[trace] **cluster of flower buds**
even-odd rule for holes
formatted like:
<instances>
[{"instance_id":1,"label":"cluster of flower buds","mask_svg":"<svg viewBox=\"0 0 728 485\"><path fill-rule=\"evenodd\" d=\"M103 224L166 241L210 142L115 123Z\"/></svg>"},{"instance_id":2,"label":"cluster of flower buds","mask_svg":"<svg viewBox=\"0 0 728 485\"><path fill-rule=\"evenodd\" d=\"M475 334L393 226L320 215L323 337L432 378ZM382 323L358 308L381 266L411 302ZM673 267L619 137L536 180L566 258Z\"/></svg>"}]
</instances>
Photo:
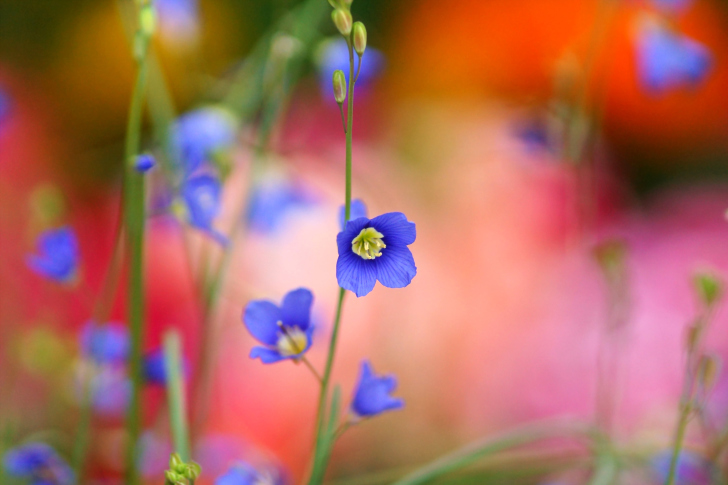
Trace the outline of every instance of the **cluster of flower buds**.
<instances>
[{"instance_id":1,"label":"cluster of flower buds","mask_svg":"<svg viewBox=\"0 0 728 485\"><path fill-rule=\"evenodd\" d=\"M174 453L170 456L169 469L165 471L165 485L185 485L191 481L197 480L201 473L201 469L200 465L194 462L185 463L177 453Z\"/></svg>"},{"instance_id":2,"label":"cluster of flower buds","mask_svg":"<svg viewBox=\"0 0 728 485\"><path fill-rule=\"evenodd\" d=\"M354 22L350 9L352 0L329 0L329 2L334 9L332 12L332 20L338 31L346 40L350 50L350 56L352 47L358 56L359 64L356 75L350 82L356 82L361 65L361 59L366 49L367 43L367 33L365 25L360 21ZM333 75L333 79L334 93L336 101L341 107L346 98L347 88L347 83L345 74L340 70L336 70Z\"/></svg>"}]
</instances>

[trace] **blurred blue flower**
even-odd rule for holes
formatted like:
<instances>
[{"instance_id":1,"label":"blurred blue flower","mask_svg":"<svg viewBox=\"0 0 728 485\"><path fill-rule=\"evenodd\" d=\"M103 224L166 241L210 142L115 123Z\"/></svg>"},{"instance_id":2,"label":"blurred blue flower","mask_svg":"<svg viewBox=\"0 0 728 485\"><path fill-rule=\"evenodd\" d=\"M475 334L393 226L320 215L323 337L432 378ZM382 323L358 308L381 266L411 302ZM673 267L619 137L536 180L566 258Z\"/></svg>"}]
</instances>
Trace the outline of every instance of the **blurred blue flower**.
<instances>
[{"instance_id":1,"label":"blurred blue flower","mask_svg":"<svg viewBox=\"0 0 728 485\"><path fill-rule=\"evenodd\" d=\"M350 214L349 221L360 218L366 218L368 213L367 208L364 202L360 199L355 199L351 201ZM343 231L345 227L345 205L342 205L339 210L339 222L340 230Z\"/></svg>"},{"instance_id":2,"label":"blurred blue flower","mask_svg":"<svg viewBox=\"0 0 728 485\"><path fill-rule=\"evenodd\" d=\"M286 181L277 181L272 183L264 183L255 188L250 199L247 214L248 225L251 229L264 234L273 233L280 228L287 216L298 208L306 207L313 202L313 198L300 187Z\"/></svg>"},{"instance_id":3,"label":"blurred blue flower","mask_svg":"<svg viewBox=\"0 0 728 485\"><path fill-rule=\"evenodd\" d=\"M711 463L698 454L683 450L678 457L675 480L675 485L708 485L712 483L713 473L713 469ZM652 461L652 468L656 478L659 483L665 483L668 475L672 456L672 450L667 450L657 455Z\"/></svg>"},{"instance_id":4,"label":"blurred blue flower","mask_svg":"<svg viewBox=\"0 0 728 485\"><path fill-rule=\"evenodd\" d=\"M356 416L363 417L371 417L382 413L386 411L400 409L404 406L404 401L399 398L394 398L389 395L397 388L397 382L395 377L390 375L380 377L375 375L370 362L366 360L361 363L361 369L359 379L351 405L351 410Z\"/></svg>"},{"instance_id":5,"label":"blurred blue flower","mask_svg":"<svg viewBox=\"0 0 728 485\"><path fill-rule=\"evenodd\" d=\"M243 462L239 462L234 465L223 475L216 479L215 485L281 485L285 482L282 476L277 473L272 473L268 471L260 472L247 463Z\"/></svg>"},{"instance_id":6,"label":"blurred blue flower","mask_svg":"<svg viewBox=\"0 0 728 485\"><path fill-rule=\"evenodd\" d=\"M212 227L213 221L218 215L221 209L221 194L222 188L220 182L215 176L208 174L200 174L192 177L186 180L181 189L182 196L186 210L187 220L192 226L205 232L222 245L226 245L228 241L226 237L218 231Z\"/></svg>"},{"instance_id":7,"label":"blurred blue flower","mask_svg":"<svg viewBox=\"0 0 728 485\"><path fill-rule=\"evenodd\" d=\"M77 272L79 253L77 238L73 230L66 226L58 229L48 230L41 233L36 243L38 254L28 256L26 260L30 268L36 272L50 279L64 283L73 279Z\"/></svg>"},{"instance_id":8,"label":"blurred blue flower","mask_svg":"<svg viewBox=\"0 0 728 485\"><path fill-rule=\"evenodd\" d=\"M136 157L135 164L135 168L138 172L142 173L146 172L155 166L156 163L154 157L150 154L142 154Z\"/></svg>"},{"instance_id":9,"label":"blurred blue flower","mask_svg":"<svg viewBox=\"0 0 728 485\"><path fill-rule=\"evenodd\" d=\"M29 480L30 485L72 485L75 481L74 473L64 460L58 456L54 449L44 443L32 442L10 450L5 455L3 464L7 474L19 478Z\"/></svg>"},{"instance_id":10,"label":"blurred blue flower","mask_svg":"<svg viewBox=\"0 0 728 485\"><path fill-rule=\"evenodd\" d=\"M0 132L5 121L5 120L9 118L11 111L11 99L9 95L0 86Z\"/></svg>"},{"instance_id":11,"label":"blurred blue flower","mask_svg":"<svg viewBox=\"0 0 728 485\"><path fill-rule=\"evenodd\" d=\"M198 0L155 0L154 3L158 16L160 28L160 32L163 37L173 42L184 42L196 39L199 33L199 9Z\"/></svg>"},{"instance_id":12,"label":"blurred blue flower","mask_svg":"<svg viewBox=\"0 0 728 485\"><path fill-rule=\"evenodd\" d=\"M658 22L650 20L643 20L639 28L638 36L636 40L636 52L638 72L641 81L645 88L652 92L659 93L672 89L688 86L695 86L705 79L712 62L711 54L705 46L689 38L671 30Z\"/></svg>"},{"instance_id":13,"label":"blurred blue flower","mask_svg":"<svg viewBox=\"0 0 728 485\"><path fill-rule=\"evenodd\" d=\"M131 395L132 389L132 385L125 370L117 367L104 366L94 376L92 383L91 406L97 414L107 417L122 417L126 412Z\"/></svg>"},{"instance_id":14,"label":"blurred blue flower","mask_svg":"<svg viewBox=\"0 0 728 485\"><path fill-rule=\"evenodd\" d=\"M126 360L129 354L130 347L129 332L126 326L120 323L112 322L104 324L96 324L93 322L88 322L81 331L81 347L83 355L94 360L100 364L123 364Z\"/></svg>"},{"instance_id":15,"label":"blurred blue flower","mask_svg":"<svg viewBox=\"0 0 728 485\"><path fill-rule=\"evenodd\" d=\"M405 215L399 212L392 212L370 219L363 217L348 221L344 229L337 235L338 257L336 268L337 279L340 286L355 293L359 298L372 291L377 280L387 288L401 288L409 285L416 274L416 267L412 254L407 246L416 240L416 225L408 221Z\"/></svg>"},{"instance_id":16,"label":"blurred blue flower","mask_svg":"<svg viewBox=\"0 0 728 485\"><path fill-rule=\"evenodd\" d=\"M165 365L164 354L161 348L160 349L156 349L146 354L143 359L143 374L146 382L151 384L162 385L162 386L166 385L167 378L167 374ZM185 356L182 357L182 371L183 375L187 375L189 371L189 364Z\"/></svg>"},{"instance_id":17,"label":"blurred blue flower","mask_svg":"<svg viewBox=\"0 0 728 485\"><path fill-rule=\"evenodd\" d=\"M171 148L184 173L191 174L199 168L206 162L210 162L217 155L227 151L234 145L236 132L236 124L232 115L220 108L206 107L190 112L180 117L171 130Z\"/></svg>"},{"instance_id":18,"label":"blurred blue flower","mask_svg":"<svg viewBox=\"0 0 728 485\"><path fill-rule=\"evenodd\" d=\"M321 44L318 57L319 71L319 83L322 94L325 98L335 102L334 97L332 79L334 71L338 69L343 71L348 85L349 81L349 53L347 43L342 37L332 40L328 40ZM385 65L385 57L380 51L368 46L361 60L361 68L356 84L356 89L365 89L370 86L383 70ZM358 66L358 57L354 52L355 72Z\"/></svg>"},{"instance_id":19,"label":"blurred blue flower","mask_svg":"<svg viewBox=\"0 0 728 485\"><path fill-rule=\"evenodd\" d=\"M303 288L299 288L286 294L280 307L267 300L255 300L248 303L243 314L243 320L245 325L254 338L261 342L265 346L256 346L251 350L250 357L254 359L259 357L264 364L274 363L286 359L296 359L302 356L311 346L314 327L310 321L310 316L313 296L310 290Z\"/></svg>"}]
</instances>

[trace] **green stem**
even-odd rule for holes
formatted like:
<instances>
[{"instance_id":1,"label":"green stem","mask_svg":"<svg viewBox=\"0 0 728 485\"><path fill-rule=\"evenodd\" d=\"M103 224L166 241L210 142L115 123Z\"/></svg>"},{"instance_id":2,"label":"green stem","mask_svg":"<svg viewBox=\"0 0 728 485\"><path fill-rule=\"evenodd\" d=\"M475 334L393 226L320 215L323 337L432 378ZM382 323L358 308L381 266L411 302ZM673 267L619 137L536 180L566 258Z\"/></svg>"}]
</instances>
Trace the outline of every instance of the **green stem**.
<instances>
[{"instance_id":1,"label":"green stem","mask_svg":"<svg viewBox=\"0 0 728 485\"><path fill-rule=\"evenodd\" d=\"M666 481L666 485L674 485L676 477L677 465L689 419L691 408L689 401L682 403L680 416L674 442L673 447L669 471Z\"/></svg>"},{"instance_id":2,"label":"green stem","mask_svg":"<svg viewBox=\"0 0 728 485\"><path fill-rule=\"evenodd\" d=\"M139 153L143 110L148 70L147 55L149 44L149 38L143 38L144 45L140 56L137 60L138 67L129 114L125 147L125 171L126 175L124 191L126 235L129 252L128 305L128 319L131 330L130 374L132 382L132 395L127 418L127 485L134 485L139 483L137 464L138 452L137 448L141 427L141 392L143 383L142 366L142 344L144 325L143 247L145 220L145 191L143 174L138 173L134 167L134 157Z\"/></svg>"},{"instance_id":3,"label":"green stem","mask_svg":"<svg viewBox=\"0 0 728 485\"><path fill-rule=\"evenodd\" d=\"M187 422L187 412L183 386L181 340L178 331L171 330L164 335L164 360L167 379L167 389L168 407L170 411L170 421L175 452L186 462L190 460L190 449Z\"/></svg>"}]
</instances>

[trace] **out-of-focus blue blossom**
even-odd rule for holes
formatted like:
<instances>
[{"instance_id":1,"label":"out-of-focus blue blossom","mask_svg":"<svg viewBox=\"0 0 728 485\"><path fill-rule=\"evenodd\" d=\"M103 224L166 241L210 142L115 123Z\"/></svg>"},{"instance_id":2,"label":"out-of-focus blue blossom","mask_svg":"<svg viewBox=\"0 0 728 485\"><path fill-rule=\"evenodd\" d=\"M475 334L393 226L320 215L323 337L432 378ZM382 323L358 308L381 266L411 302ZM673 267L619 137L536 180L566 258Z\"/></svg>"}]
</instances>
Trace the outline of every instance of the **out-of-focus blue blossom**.
<instances>
[{"instance_id":1,"label":"out-of-focus blue blossom","mask_svg":"<svg viewBox=\"0 0 728 485\"><path fill-rule=\"evenodd\" d=\"M372 291L377 280L387 288L401 288L409 285L416 274L416 266L411 252L407 246L413 243L416 237L416 228L414 223L408 221L405 215L399 212L392 212L370 219L363 217L348 221L344 229L337 235L338 257L336 269L337 280L341 287L353 292L360 298Z\"/></svg>"},{"instance_id":2,"label":"out-of-focus blue blossom","mask_svg":"<svg viewBox=\"0 0 728 485\"><path fill-rule=\"evenodd\" d=\"M123 324L114 322L103 324L96 324L93 322L88 322L84 327L81 333L81 347L83 355L91 359L100 364L123 364L126 360L129 354L130 346L129 333L127 328Z\"/></svg>"},{"instance_id":3,"label":"out-of-focus blue blossom","mask_svg":"<svg viewBox=\"0 0 728 485\"><path fill-rule=\"evenodd\" d=\"M77 272L79 257L78 241L74 232L70 227L65 226L57 229L48 230L41 233L37 241L37 254L28 255L26 262L32 270L50 279L64 283L73 279Z\"/></svg>"},{"instance_id":4,"label":"out-of-focus blue blossom","mask_svg":"<svg viewBox=\"0 0 728 485\"><path fill-rule=\"evenodd\" d=\"M207 233L222 245L227 245L227 238L213 227L214 220L220 212L221 208L221 196L222 188L220 182L215 176L208 174L200 174L192 177L186 180L182 186L181 193L186 210L187 220L192 226Z\"/></svg>"},{"instance_id":5,"label":"out-of-focus blue blossom","mask_svg":"<svg viewBox=\"0 0 728 485\"><path fill-rule=\"evenodd\" d=\"M215 485L281 485L286 482L281 474L272 472L267 470L262 472L257 470L247 463L243 462L239 462L234 465L223 475L216 479Z\"/></svg>"},{"instance_id":6,"label":"out-of-focus blue blossom","mask_svg":"<svg viewBox=\"0 0 728 485\"><path fill-rule=\"evenodd\" d=\"M359 379L351 405L351 410L356 416L363 417L371 417L382 413L386 411L400 409L404 406L404 401L399 398L395 398L389 395L397 388L397 381L395 377L390 375L384 376L376 376L368 360L364 360L361 365L361 369Z\"/></svg>"},{"instance_id":7,"label":"out-of-focus blue blossom","mask_svg":"<svg viewBox=\"0 0 728 485\"><path fill-rule=\"evenodd\" d=\"M311 346L314 327L310 321L310 316L313 296L310 290L303 288L299 288L286 294L280 307L267 300L255 300L248 303L243 314L243 321L251 335L265 345L253 347L249 356L254 359L259 357L264 364L274 363L286 359L293 359L300 358Z\"/></svg>"},{"instance_id":8,"label":"out-of-focus blue blossom","mask_svg":"<svg viewBox=\"0 0 728 485\"><path fill-rule=\"evenodd\" d=\"M122 417L126 412L131 395L132 390L132 386L125 370L117 367L104 366L94 376L91 383L92 387L91 401L91 405L94 411L98 414L107 417Z\"/></svg>"},{"instance_id":9,"label":"out-of-focus blue blossom","mask_svg":"<svg viewBox=\"0 0 728 485\"><path fill-rule=\"evenodd\" d=\"M671 30L667 27L656 21L649 19L642 19L638 31L636 42L636 53L638 72L641 82L645 88L654 93L660 93L670 89L696 85L705 79L712 62L711 55L707 48L698 42Z\"/></svg>"},{"instance_id":10,"label":"out-of-focus blue blossom","mask_svg":"<svg viewBox=\"0 0 728 485\"><path fill-rule=\"evenodd\" d=\"M11 476L28 480L31 485L71 485L76 481L72 470L53 448L43 443L34 442L26 444L10 450L5 454L3 462L6 473Z\"/></svg>"},{"instance_id":11,"label":"out-of-focus blue blossom","mask_svg":"<svg viewBox=\"0 0 728 485\"><path fill-rule=\"evenodd\" d=\"M235 141L236 129L236 122L231 114L221 108L207 107L192 111L180 117L171 130L171 148L176 159L181 166L182 171L186 174L191 174L207 162L211 162L214 157L231 149Z\"/></svg>"},{"instance_id":12,"label":"out-of-focus blue blossom","mask_svg":"<svg viewBox=\"0 0 728 485\"><path fill-rule=\"evenodd\" d=\"M199 34L199 9L198 0L155 0L154 3L157 13L160 33L164 40L168 40L173 43L188 43L196 40Z\"/></svg>"},{"instance_id":13,"label":"out-of-focus blue blossom","mask_svg":"<svg viewBox=\"0 0 728 485\"><path fill-rule=\"evenodd\" d=\"M2 128L6 121L9 117L11 112L11 99L9 95L0 87L0 133L2 132Z\"/></svg>"},{"instance_id":14,"label":"out-of-focus blue blossom","mask_svg":"<svg viewBox=\"0 0 728 485\"><path fill-rule=\"evenodd\" d=\"M360 199L355 199L351 201L349 221L360 218L366 218L368 214L367 208L364 202ZM340 230L343 231L346 223L345 218L345 205L342 205L339 210L339 222Z\"/></svg>"},{"instance_id":15,"label":"out-of-focus blue blossom","mask_svg":"<svg viewBox=\"0 0 728 485\"><path fill-rule=\"evenodd\" d=\"M275 181L261 184L254 189L249 202L247 214L248 225L253 230L265 234L273 233L280 229L287 217L297 209L307 207L313 203L313 197L305 191L302 187L287 181Z\"/></svg>"},{"instance_id":16,"label":"out-of-focus blue blossom","mask_svg":"<svg viewBox=\"0 0 728 485\"><path fill-rule=\"evenodd\" d=\"M675 479L675 485L711 485L714 472L711 463L698 454L683 450L678 457ZM660 484L665 483L668 475L672 456L672 451L667 450L661 453L652 460L652 469L656 479Z\"/></svg>"},{"instance_id":17,"label":"out-of-focus blue blossom","mask_svg":"<svg viewBox=\"0 0 728 485\"><path fill-rule=\"evenodd\" d=\"M155 166L156 163L154 157L150 154L142 154L136 157L135 164L135 168L138 172L142 173L146 172Z\"/></svg>"},{"instance_id":18,"label":"out-of-focus blue blossom","mask_svg":"<svg viewBox=\"0 0 728 485\"><path fill-rule=\"evenodd\" d=\"M334 97L332 79L334 71L343 70L348 86L349 82L349 53L346 41L342 37L325 41L321 44L318 54L319 80L320 88L324 97L335 103ZM380 51L368 46L361 60L361 68L356 84L356 89L366 89L383 71L385 64L385 57ZM355 72L358 67L358 57L354 52Z\"/></svg>"},{"instance_id":19,"label":"out-of-focus blue blossom","mask_svg":"<svg viewBox=\"0 0 728 485\"><path fill-rule=\"evenodd\" d=\"M162 385L162 386L166 385L167 379L167 374L165 364L163 349L156 349L144 355L143 362L143 374L146 382L151 384ZM189 368L189 364L186 358L183 355L182 366L182 371L183 375L187 375Z\"/></svg>"}]
</instances>

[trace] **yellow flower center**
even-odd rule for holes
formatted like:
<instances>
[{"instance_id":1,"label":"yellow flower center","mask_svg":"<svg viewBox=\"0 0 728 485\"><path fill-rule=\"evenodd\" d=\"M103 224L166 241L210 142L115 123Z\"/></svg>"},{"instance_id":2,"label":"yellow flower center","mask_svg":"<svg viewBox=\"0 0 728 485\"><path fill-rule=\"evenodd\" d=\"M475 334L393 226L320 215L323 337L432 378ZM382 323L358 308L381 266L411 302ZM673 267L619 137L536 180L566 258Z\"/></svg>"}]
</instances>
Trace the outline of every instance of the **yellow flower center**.
<instances>
[{"instance_id":1,"label":"yellow flower center","mask_svg":"<svg viewBox=\"0 0 728 485\"><path fill-rule=\"evenodd\" d=\"M281 330L281 334L276 344L278 350L282 356L287 357L300 354L305 350L307 343L307 338L305 333L297 327L287 327L283 326L282 322L278 322L278 325Z\"/></svg>"},{"instance_id":2,"label":"yellow flower center","mask_svg":"<svg viewBox=\"0 0 728 485\"><path fill-rule=\"evenodd\" d=\"M387 246L381 239L385 236L374 228L370 227L362 230L352 241L352 251L364 259L371 260L382 255L381 250Z\"/></svg>"}]
</instances>

